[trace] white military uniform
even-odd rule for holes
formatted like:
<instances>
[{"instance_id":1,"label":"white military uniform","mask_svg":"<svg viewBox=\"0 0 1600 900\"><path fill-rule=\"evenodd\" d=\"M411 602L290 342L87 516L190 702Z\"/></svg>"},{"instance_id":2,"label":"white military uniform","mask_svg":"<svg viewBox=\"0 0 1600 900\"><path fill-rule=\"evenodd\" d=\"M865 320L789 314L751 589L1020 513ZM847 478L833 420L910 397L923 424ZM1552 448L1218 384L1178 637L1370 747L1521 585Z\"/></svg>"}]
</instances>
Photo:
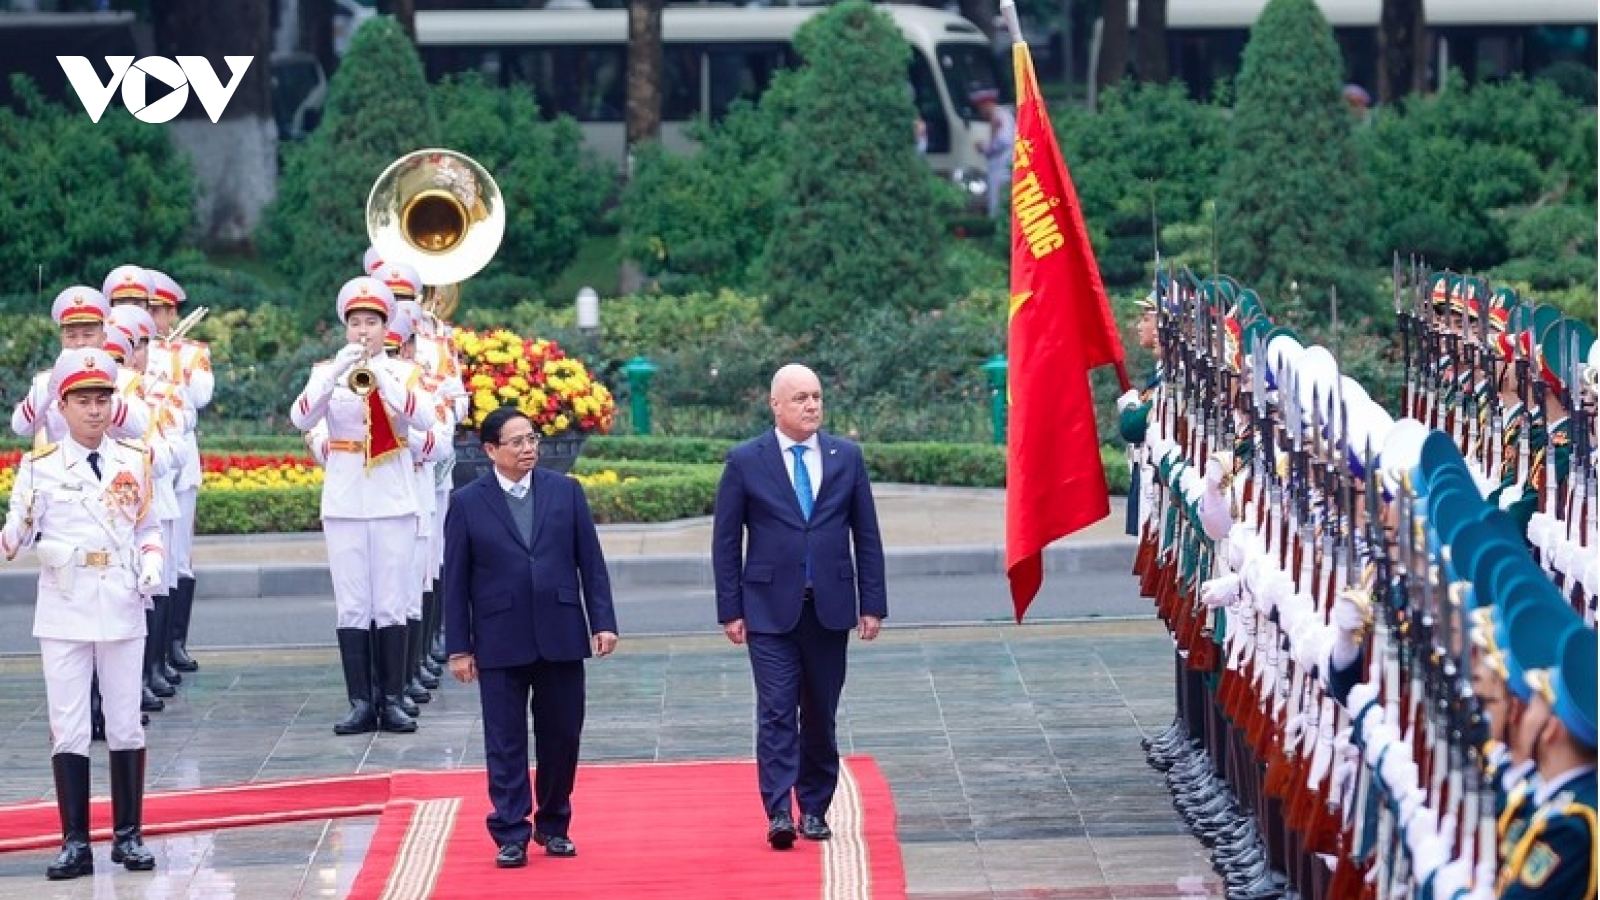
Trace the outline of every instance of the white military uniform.
<instances>
[{"instance_id":1,"label":"white military uniform","mask_svg":"<svg viewBox=\"0 0 1600 900\"><path fill-rule=\"evenodd\" d=\"M180 386L188 413L182 434L172 436L179 450L180 466L175 477L174 487L180 516L173 527L173 543L168 547L172 566L178 578L193 578L192 545L196 522L197 497L203 474L197 432L198 413L212 402L215 384L209 348L205 343L185 338L176 341L154 339L150 345L147 374ZM180 306L186 299L186 294L170 277L158 271L151 271L156 290L150 302L154 305Z\"/></svg>"},{"instance_id":2,"label":"white military uniform","mask_svg":"<svg viewBox=\"0 0 1600 900\"><path fill-rule=\"evenodd\" d=\"M51 388L52 371L36 373L28 393L14 408L11 420L12 430L21 437L36 438L36 445L62 441L66 434L66 424L59 412ZM111 310L110 302L103 293L89 286L75 285L60 292L52 304L52 318L58 326L99 323L104 327ZM148 424L148 410L141 401L128 399L125 388L135 374L119 367L117 371L117 394L113 399L110 436L114 438L142 439ZM45 435L35 436L42 427Z\"/></svg>"},{"instance_id":3,"label":"white military uniform","mask_svg":"<svg viewBox=\"0 0 1600 900\"><path fill-rule=\"evenodd\" d=\"M33 629L40 642L54 752L87 755L90 740L90 683L98 672L109 748L113 750L142 749L145 740L139 712L146 597L141 592L139 576L147 565L160 566L163 553L159 526L152 512L151 456L140 444L106 438L96 449L101 476L96 478L89 458L91 451L70 439L30 453L20 464L0 545L9 558L24 546L33 546L42 562Z\"/></svg>"},{"instance_id":4,"label":"white military uniform","mask_svg":"<svg viewBox=\"0 0 1600 900\"><path fill-rule=\"evenodd\" d=\"M413 461L405 442L409 429L431 430L435 421L431 402L420 388L420 369L405 360L377 357L362 363L375 374L374 390L400 444L393 452L372 456L369 400L349 389L349 372L340 372L336 361L317 363L289 415L296 428L312 433L322 423L327 436L316 438L326 456L321 512L337 609L337 627L360 629L404 625L411 594L411 561L419 527ZM386 309L394 308L391 295Z\"/></svg>"}]
</instances>

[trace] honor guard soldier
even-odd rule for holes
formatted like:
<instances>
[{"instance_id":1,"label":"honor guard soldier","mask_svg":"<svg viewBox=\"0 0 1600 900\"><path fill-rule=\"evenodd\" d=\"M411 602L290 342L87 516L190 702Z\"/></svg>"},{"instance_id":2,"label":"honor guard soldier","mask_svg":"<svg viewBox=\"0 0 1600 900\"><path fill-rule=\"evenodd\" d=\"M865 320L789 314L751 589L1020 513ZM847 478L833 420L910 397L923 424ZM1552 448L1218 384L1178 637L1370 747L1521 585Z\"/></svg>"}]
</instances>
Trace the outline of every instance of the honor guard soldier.
<instances>
[{"instance_id":1,"label":"honor guard soldier","mask_svg":"<svg viewBox=\"0 0 1600 900\"><path fill-rule=\"evenodd\" d=\"M361 276L344 284L336 305L350 342L330 360L316 365L290 412L291 421L305 433L324 427L326 460L321 510L337 609L337 636L350 705L349 715L334 726L337 735L374 731L412 732L417 723L401 709L407 651L406 612L411 586L411 567L395 563L414 554L418 525L413 463L405 441L409 429L429 430L434 424L433 407L419 387L420 372L414 365L385 356L383 344L396 305L392 293L380 280ZM375 654L382 682L375 688L371 680Z\"/></svg>"},{"instance_id":2,"label":"honor guard soldier","mask_svg":"<svg viewBox=\"0 0 1600 900\"><path fill-rule=\"evenodd\" d=\"M102 350L105 338L105 323L110 311L110 304L101 292L87 286L77 285L62 291L52 304L52 317L60 329L62 349L88 348ZM34 439L35 447L61 440L67 433L49 386L52 372L44 371L36 375L27 394L14 409L11 426L16 434ZM141 439L148 425L148 414L143 402L128 399L122 389L133 376L131 372L119 371L118 393L112 397L110 434L114 438Z\"/></svg>"},{"instance_id":3,"label":"honor guard soldier","mask_svg":"<svg viewBox=\"0 0 1600 900\"><path fill-rule=\"evenodd\" d=\"M62 851L46 871L50 879L68 879L91 874L89 764L91 679L98 675L103 695L110 763L113 825L112 861L133 870L152 870L156 861L142 843L141 816L146 754L138 701L146 598L160 589L164 556L159 529L152 513L151 457L141 444L108 437L118 406L113 400L119 367L102 348L65 350L54 365L49 384L67 429L63 440L32 451L20 462L0 543L7 560L24 547L33 546L41 563L33 633L40 643L52 740L52 766L63 837Z\"/></svg>"},{"instance_id":4,"label":"honor guard soldier","mask_svg":"<svg viewBox=\"0 0 1600 900\"><path fill-rule=\"evenodd\" d=\"M181 391L181 401L188 414L172 437L181 461L175 474L174 490L178 507L169 553L175 587L171 595L170 629L166 639L166 653L172 668L180 672L194 672L200 667L186 650L196 586L192 563L192 549L195 526L197 495L202 479L197 427L198 413L210 404L214 389L214 375L208 345L189 337L182 322L195 323L204 311L191 313L180 322L179 309L187 300L185 291L169 276L160 271L149 270L155 285L149 308L157 330L157 339L152 343L148 371L153 378L176 385Z\"/></svg>"},{"instance_id":5,"label":"honor guard soldier","mask_svg":"<svg viewBox=\"0 0 1600 900\"><path fill-rule=\"evenodd\" d=\"M1525 716L1524 729L1531 732L1539 779L1533 798L1536 807L1524 831L1504 859L1497 891L1500 900L1531 900L1535 898L1595 900L1598 826L1596 815L1596 743L1597 644L1595 631L1580 626L1564 632L1555 667L1527 673L1534 697Z\"/></svg>"}]
</instances>

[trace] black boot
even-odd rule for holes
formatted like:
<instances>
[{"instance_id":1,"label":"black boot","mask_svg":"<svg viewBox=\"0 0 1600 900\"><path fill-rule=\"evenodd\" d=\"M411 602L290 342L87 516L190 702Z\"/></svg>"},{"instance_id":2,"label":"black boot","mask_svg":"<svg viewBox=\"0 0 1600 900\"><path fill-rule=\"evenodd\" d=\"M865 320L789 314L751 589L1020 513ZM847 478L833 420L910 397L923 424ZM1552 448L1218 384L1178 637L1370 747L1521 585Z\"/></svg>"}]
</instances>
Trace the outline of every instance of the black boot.
<instances>
[{"instance_id":1,"label":"black boot","mask_svg":"<svg viewBox=\"0 0 1600 900\"><path fill-rule=\"evenodd\" d=\"M376 629L376 639L381 677L379 729L386 732L409 733L416 731L417 727L416 721L404 711L403 704L404 697L405 667L408 645L405 625L394 625Z\"/></svg>"},{"instance_id":2,"label":"black boot","mask_svg":"<svg viewBox=\"0 0 1600 900\"><path fill-rule=\"evenodd\" d=\"M188 654L187 643L194 599L195 579L191 577L179 577L178 586L173 598L170 629L171 633L169 656L172 667L180 672L193 672L199 669L198 663Z\"/></svg>"},{"instance_id":3,"label":"black boot","mask_svg":"<svg viewBox=\"0 0 1600 900\"><path fill-rule=\"evenodd\" d=\"M148 871L155 868L155 858L142 842L141 825L146 756L146 749L140 748L131 750L113 750L109 752L114 835L110 858L113 863L120 863L129 871Z\"/></svg>"},{"instance_id":4,"label":"black boot","mask_svg":"<svg viewBox=\"0 0 1600 900\"><path fill-rule=\"evenodd\" d=\"M359 734L374 731L378 724L372 697L370 634L369 629L339 628L337 632L341 661L351 709L348 716L334 725L334 733L340 735Z\"/></svg>"},{"instance_id":5,"label":"black boot","mask_svg":"<svg viewBox=\"0 0 1600 900\"><path fill-rule=\"evenodd\" d=\"M429 656L438 666L442 667L448 662L448 655L446 651L443 629L443 614L444 600L439 580L433 580L432 585L432 594L435 599L437 613L430 632Z\"/></svg>"},{"instance_id":6,"label":"black boot","mask_svg":"<svg viewBox=\"0 0 1600 900\"><path fill-rule=\"evenodd\" d=\"M105 741L105 723L102 698L99 689L98 675L92 675L90 689L91 735L91 741Z\"/></svg>"},{"instance_id":7,"label":"black boot","mask_svg":"<svg viewBox=\"0 0 1600 900\"><path fill-rule=\"evenodd\" d=\"M47 869L47 877L51 880L71 879L93 874L93 857L89 842L90 802L89 775L89 759L85 755L63 753L52 755L52 765L63 836L62 850Z\"/></svg>"},{"instance_id":8,"label":"black boot","mask_svg":"<svg viewBox=\"0 0 1600 900\"><path fill-rule=\"evenodd\" d=\"M424 593L421 626L421 633L417 639L417 655L419 664L417 670L417 680L422 687L431 691L440 688L440 669L434 661L430 652L432 637L436 630L437 604L436 595L429 591Z\"/></svg>"},{"instance_id":9,"label":"black boot","mask_svg":"<svg viewBox=\"0 0 1600 900\"><path fill-rule=\"evenodd\" d=\"M145 613L147 630L144 647L145 687L157 698L167 698L175 695L175 689L163 675L163 667L159 664L157 651L160 646L160 633L157 609L147 609ZM154 603L159 603L162 598L154 598Z\"/></svg>"},{"instance_id":10,"label":"black boot","mask_svg":"<svg viewBox=\"0 0 1600 900\"><path fill-rule=\"evenodd\" d=\"M407 693L406 689L409 679L404 669L404 657L401 661L400 691L386 695L394 697L400 711L414 719L420 716L420 707ZM385 669L391 662L383 653L378 641L379 636L376 629L373 634L374 648L374 684L381 688L389 683ZM408 631L405 625L394 626L403 635ZM402 643L408 652L410 642L403 639ZM381 696L377 702L380 707L384 706L384 700ZM381 709L380 710L380 727L381 725Z\"/></svg>"},{"instance_id":11,"label":"black boot","mask_svg":"<svg viewBox=\"0 0 1600 900\"><path fill-rule=\"evenodd\" d=\"M182 683L182 675L170 664L169 653L171 638L171 631L173 595L154 598L157 617L157 626L160 640L157 646L157 658L163 676L169 684L175 686Z\"/></svg>"},{"instance_id":12,"label":"black boot","mask_svg":"<svg viewBox=\"0 0 1600 900\"><path fill-rule=\"evenodd\" d=\"M407 681L404 692L407 697L418 704L427 703L432 699L430 691L421 681L422 667L422 659L425 654L426 633L423 618L407 619L406 630L407 640L406 673Z\"/></svg>"}]
</instances>

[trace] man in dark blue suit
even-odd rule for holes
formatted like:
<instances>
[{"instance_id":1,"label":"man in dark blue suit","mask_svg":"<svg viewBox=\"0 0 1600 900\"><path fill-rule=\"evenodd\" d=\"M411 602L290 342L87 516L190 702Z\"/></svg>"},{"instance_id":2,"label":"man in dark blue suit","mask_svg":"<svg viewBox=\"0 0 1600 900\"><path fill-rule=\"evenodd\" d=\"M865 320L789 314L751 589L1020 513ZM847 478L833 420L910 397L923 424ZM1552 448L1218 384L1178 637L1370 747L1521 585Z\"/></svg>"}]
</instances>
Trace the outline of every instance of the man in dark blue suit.
<instances>
[{"instance_id":1,"label":"man in dark blue suit","mask_svg":"<svg viewBox=\"0 0 1600 900\"><path fill-rule=\"evenodd\" d=\"M777 427L729 452L715 503L713 554L719 620L732 643L748 645L756 691L759 786L768 822L767 839L775 849L789 849L796 837L791 790L801 812L800 835L822 841L832 835L825 819L838 781L839 757L835 732L836 711L845 680L848 637L854 627L864 641L874 639L887 612L884 561L874 502L862 455L857 445L821 432L822 398L818 376L804 366L788 365L774 375L770 401Z\"/></svg>"},{"instance_id":2,"label":"man in dark blue suit","mask_svg":"<svg viewBox=\"0 0 1600 900\"><path fill-rule=\"evenodd\" d=\"M496 864L504 868L524 866L530 837L552 856L574 856L577 850L567 835L585 705L584 658L611 654L618 640L609 580L598 537L581 485L566 476L537 469L538 438L528 417L512 407L491 411L480 427L480 439L495 469L453 493L445 524L446 645L451 672L459 681L480 683L489 794L494 808L486 822L498 849ZM530 792L527 715L533 713L537 773ZM528 821L534 793L539 801L532 829Z\"/></svg>"}]
</instances>

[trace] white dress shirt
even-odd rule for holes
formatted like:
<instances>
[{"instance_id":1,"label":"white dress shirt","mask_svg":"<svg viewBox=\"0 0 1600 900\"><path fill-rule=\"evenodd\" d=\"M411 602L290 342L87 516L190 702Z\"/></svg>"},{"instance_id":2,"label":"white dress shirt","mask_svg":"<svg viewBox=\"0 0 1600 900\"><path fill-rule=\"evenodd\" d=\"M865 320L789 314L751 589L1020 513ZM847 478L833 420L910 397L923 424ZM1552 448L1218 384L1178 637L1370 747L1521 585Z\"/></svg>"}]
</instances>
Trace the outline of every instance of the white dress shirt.
<instances>
[{"instance_id":1,"label":"white dress shirt","mask_svg":"<svg viewBox=\"0 0 1600 900\"><path fill-rule=\"evenodd\" d=\"M820 495L823 476L822 458L817 435L813 434L804 442L794 441L779 430L774 429L779 444L785 467L792 486L794 482L795 458L791 448L797 444L802 444L807 448L803 454L813 494L813 500Z\"/></svg>"},{"instance_id":2,"label":"white dress shirt","mask_svg":"<svg viewBox=\"0 0 1600 900\"><path fill-rule=\"evenodd\" d=\"M521 499L531 488L532 469L519 480L514 482L506 478L499 469L495 467L494 474L502 490L508 494L513 494L513 490L517 489L514 495Z\"/></svg>"}]
</instances>

